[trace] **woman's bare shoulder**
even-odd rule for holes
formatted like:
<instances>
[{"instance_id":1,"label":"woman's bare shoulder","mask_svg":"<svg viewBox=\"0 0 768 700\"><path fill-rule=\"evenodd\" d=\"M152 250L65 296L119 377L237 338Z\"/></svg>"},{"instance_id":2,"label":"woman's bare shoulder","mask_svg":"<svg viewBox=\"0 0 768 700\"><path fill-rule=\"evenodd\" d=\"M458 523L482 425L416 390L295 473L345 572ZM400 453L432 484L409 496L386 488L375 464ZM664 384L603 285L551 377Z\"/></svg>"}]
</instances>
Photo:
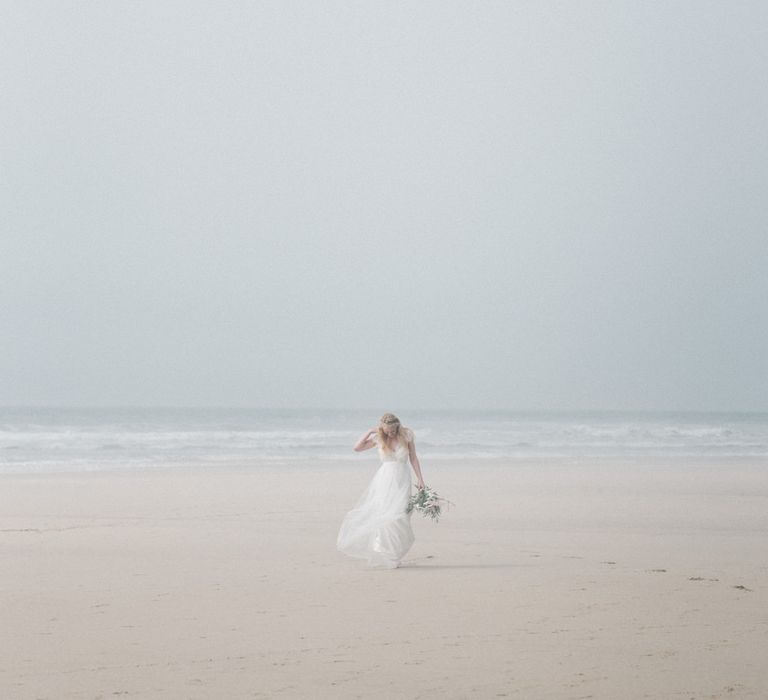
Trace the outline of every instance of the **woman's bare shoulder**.
<instances>
[{"instance_id":1,"label":"woman's bare shoulder","mask_svg":"<svg viewBox=\"0 0 768 700\"><path fill-rule=\"evenodd\" d=\"M413 430L405 426L403 430L405 438L408 443L413 442L415 437L414 432Z\"/></svg>"}]
</instances>

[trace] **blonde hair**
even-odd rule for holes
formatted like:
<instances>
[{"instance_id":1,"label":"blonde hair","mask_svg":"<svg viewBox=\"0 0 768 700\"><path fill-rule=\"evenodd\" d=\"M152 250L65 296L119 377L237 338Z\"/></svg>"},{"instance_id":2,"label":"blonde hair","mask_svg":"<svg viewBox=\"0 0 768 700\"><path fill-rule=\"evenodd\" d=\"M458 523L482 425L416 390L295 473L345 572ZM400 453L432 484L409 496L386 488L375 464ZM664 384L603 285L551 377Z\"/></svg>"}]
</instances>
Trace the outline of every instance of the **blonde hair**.
<instances>
[{"instance_id":1,"label":"blonde hair","mask_svg":"<svg viewBox=\"0 0 768 700\"><path fill-rule=\"evenodd\" d=\"M388 444L389 437L384 431L383 426L387 426L396 425L396 431L393 439L396 445L402 436L407 444L413 440L413 432L408 428L402 425L398 417L391 413L384 413L380 419L377 431L377 439L378 443L385 452L392 452Z\"/></svg>"}]
</instances>

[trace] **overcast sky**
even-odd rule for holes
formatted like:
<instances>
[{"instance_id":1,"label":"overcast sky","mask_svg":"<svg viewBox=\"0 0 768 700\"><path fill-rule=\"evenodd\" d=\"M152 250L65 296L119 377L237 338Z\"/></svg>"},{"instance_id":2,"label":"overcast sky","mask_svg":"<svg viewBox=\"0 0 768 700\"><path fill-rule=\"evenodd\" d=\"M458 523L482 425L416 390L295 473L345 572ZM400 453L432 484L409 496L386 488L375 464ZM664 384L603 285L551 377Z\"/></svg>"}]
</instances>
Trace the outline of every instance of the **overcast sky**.
<instances>
[{"instance_id":1,"label":"overcast sky","mask_svg":"<svg viewBox=\"0 0 768 700\"><path fill-rule=\"evenodd\" d=\"M205 2L144 2L3 2L0 11L0 227L0 403L8 405L126 405L427 408L768 410L768 2L413 2Z\"/></svg>"}]
</instances>

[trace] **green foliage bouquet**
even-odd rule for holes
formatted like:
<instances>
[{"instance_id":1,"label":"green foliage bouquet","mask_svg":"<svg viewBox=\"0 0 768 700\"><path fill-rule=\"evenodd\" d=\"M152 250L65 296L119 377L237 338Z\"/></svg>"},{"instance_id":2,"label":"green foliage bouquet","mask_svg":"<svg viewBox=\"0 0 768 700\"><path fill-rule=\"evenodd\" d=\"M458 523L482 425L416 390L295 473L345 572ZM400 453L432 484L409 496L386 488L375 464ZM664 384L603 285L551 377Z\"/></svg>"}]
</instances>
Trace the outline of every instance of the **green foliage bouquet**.
<instances>
[{"instance_id":1,"label":"green foliage bouquet","mask_svg":"<svg viewBox=\"0 0 768 700\"><path fill-rule=\"evenodd\" d=\"M410 498L406 512L409 514L415 510L420 513L425 517L430 517L433 521L438 522L441 514L442 508L441 504L445 504L456 505L446 499L439 497L436 491L425 485L424 488L418 489L416 493Z\"/></svg>"}]
</instances>

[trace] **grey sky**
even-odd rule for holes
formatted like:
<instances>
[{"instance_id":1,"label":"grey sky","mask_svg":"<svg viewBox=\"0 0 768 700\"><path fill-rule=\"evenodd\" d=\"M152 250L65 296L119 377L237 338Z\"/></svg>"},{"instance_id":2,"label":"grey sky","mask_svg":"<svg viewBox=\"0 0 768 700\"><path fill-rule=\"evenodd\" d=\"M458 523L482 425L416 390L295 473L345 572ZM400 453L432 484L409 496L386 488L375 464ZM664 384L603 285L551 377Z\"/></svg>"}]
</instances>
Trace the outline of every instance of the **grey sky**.
<instances>
[{"instance_id":1,"label":"grey sky","mask_svg":"<svg viewBox=\"0 0 768 700\"><path fill-rule=\"evenodd\" d=\"M2 238L0 265L0 404L362 406L396 411L406 407L768 410L768 131L768 3L762 2L152 2L4 2L0 11L0 115Z\"/></svg>"}]
</instances>

